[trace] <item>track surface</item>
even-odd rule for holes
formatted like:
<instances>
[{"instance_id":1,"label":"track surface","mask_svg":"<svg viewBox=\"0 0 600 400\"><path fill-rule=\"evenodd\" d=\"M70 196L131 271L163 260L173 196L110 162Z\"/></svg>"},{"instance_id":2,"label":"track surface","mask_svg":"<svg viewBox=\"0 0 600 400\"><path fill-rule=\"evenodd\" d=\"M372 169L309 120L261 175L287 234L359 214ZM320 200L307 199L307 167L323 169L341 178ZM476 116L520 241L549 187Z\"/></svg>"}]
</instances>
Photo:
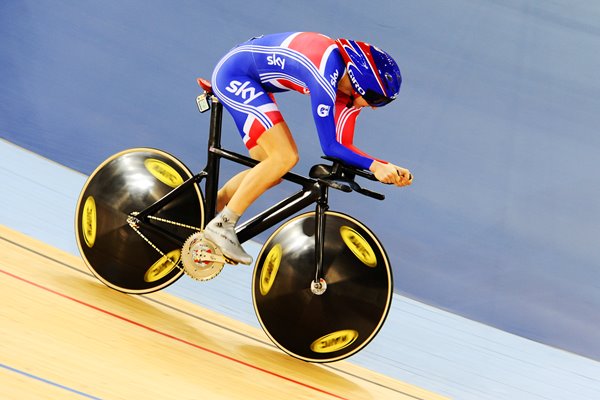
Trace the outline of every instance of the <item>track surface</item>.
<instances>
[{"instance_id":1,"label":"track surface","mask_svg":"<svg viewBox=\"0 0 600 400\"><path fill-rule=\"evenodd\" d=\"M289 357L272 346L262 331L162 292L141 296L124 295L107 288L92 278L79 258L0 226L0 284L3 289L0 295L5 306L0 313L0 398L87 398L91 399L120 398L190 399L195 398L226 399L236 398L271 399L289 398L304 399L439 399L443 397L345 362L322 365L309 364Z\"/></svg>"}]
</instances>

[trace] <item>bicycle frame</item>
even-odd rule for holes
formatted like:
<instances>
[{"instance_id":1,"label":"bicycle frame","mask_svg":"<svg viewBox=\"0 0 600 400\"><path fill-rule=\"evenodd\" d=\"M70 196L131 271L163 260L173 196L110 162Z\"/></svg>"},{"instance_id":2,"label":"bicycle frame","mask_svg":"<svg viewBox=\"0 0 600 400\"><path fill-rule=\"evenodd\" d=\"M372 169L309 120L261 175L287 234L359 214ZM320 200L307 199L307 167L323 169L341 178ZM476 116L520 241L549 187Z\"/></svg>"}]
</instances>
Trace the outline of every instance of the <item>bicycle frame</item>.
<instances>
[{"instance_id":1,"label":"bicycle frame","mask_svg":"<svg viewBox=\"0 0 600 400\"><path fill-rule=\"evenodd\" d=\"M393 294L392 270L383 245L365 225L348 215L328 210L329 188L362 194L383 201L384 196L361 187L354 179L358 176L377 181L369 171L351 166L338 158L322 157L333 162L313 165L306 177L287 172L282 179L299 185L301 189L240 224L236 230L242 243L278 224L278 228L264 243L252 271L252 299L259 322L273 343L292 356L309 362L328 362L340 360L361 350L378 332L388 314ZM254 167L258 161L223 148L221 142L223 106L213 95L209 83L199 81L205 92L196 98L201 112L211 110L206 167L194 176L176 157L157 149L135 148L122 151L106 159L87 180L78 199L75 228L77 243L84 260L94 275L107 286L125 293L142 294L159 290L173 283L185 273L198 280L213 279L230 261L199 231L215 216L219 185L220 161L225 159L247 167ZM301 209L314 205L314 212Z\"/></svg>"},{"instance_id":2,"label":"bicycle frame","mask_svg":"<svg viewBox=\"0 0 600 400\"><path fill-rule=\"evenodd\" d=\"M302 176L288 171L281 179L301 185L301 190L251 218L237 227L236 231L239 241L243 243L292 216L306 207L316 203L315 234L315 258L316 266L315 279L318 283L322 277L322 272L325 224L325 213L328 209L328 193L329 185L322 181ZM222 158L251 168L256 165L259 161L228 150L221 147L222 122L223 106L214 95L210 95L211 109L208 146L207 164L201 172L188 179L182 184L151 205L134 216L137 220L147 222L149 216L167 204L193 184L199 183L205 178L205 221L210 221L216 215L216 204L219 181L220 162Z\"/></svg>"}]
</instances>

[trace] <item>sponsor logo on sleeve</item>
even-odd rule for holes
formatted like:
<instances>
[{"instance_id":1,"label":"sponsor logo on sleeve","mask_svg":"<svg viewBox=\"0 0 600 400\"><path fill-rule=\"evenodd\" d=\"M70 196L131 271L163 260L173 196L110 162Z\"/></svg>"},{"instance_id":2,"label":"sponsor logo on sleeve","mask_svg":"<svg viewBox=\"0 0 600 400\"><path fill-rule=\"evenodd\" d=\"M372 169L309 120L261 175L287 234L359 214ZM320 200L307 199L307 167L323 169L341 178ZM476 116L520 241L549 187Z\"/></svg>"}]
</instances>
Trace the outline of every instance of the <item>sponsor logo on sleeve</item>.
<instances>
[{"instance_id":1,"label":"sponsor logo on sleeve","mask_svg":"<svg viewBox=\"0 0 600 400\"><path fill-rule=\"evenodd\" d=\"M337 68L333 74L330 74L330 81L331 85L335 87L336 86L339 75L339 70L338 72Z\"/></svg>"},{"instance_id":2,"label":"sponsor logo on sleeve","mask_svg":"<svg viewBox=\"0 0 600 400\"><path fill-rule=\"evenodd\" d=\"M328 116L330 112L331 106L323 104L319 104L319 105L317 108L317 114L321 117L326 117Z\"/></svg>"}]
</instances>

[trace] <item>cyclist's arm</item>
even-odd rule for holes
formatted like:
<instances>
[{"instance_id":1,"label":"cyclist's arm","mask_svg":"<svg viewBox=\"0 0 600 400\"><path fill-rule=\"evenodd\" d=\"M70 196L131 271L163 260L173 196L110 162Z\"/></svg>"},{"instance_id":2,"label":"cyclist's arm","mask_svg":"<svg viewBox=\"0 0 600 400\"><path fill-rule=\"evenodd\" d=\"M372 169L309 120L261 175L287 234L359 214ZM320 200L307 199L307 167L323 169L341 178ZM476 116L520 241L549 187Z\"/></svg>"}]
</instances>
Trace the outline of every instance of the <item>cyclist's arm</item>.
<instances>
[{"instance_id":1,"label":"cyclist's arm","mask_svg":"<svg viewBox=\"0 0 600 400\"><path fill-rule=\"evenodd\" d=\"M360 110L355 108L346 108L347 100L340 105L345 109L339 109L333 117L332 112L326 113L331 110L326 103L313 101L313 110L322 149L325 155L338 158L342 160L347 164L373 172L376 178L383 183L393 184L397 186L404 186L412 184L412 174L408 170L385 161L376 159L361 151L352 144L354 129L354 123Z\"/></svg>"},{"instance_id":2,"label":"cyclist's arm","mask_svg":"<svg viewBox=\"0 0 600 400\"><path fill-rule=\"evenodd\" d=\"M319 137L320 143L323 153L327 156L338 158L350 165L367 170L373 161L372 159L361 154L355 152L344 146L336 140L335 121L332 115L325 118L315 116L315 120Z\"/></svg>"},{"instance_id":3,"label":"cyclist's arm","mask_svg":"<svg viewBox=\"0 0 600 400\"><path fill-rule=\"evenodd\" d=\"M347 108L346 105L349 101L349 97L338 94L335 104L331 101L325 105L324 97L316 96L311 91L311 97L313 112L321 146L324 154L327 156L339 158L348 164L362 169L369 170L375 158L362 151L353 145L354 127L356 118L361 109L355 108ZM382 163L387 163L382 160L377 160Z\"/></svg>"},{"instance_id":4,"label":"cyclist's arm","mask_svg":"<svg viewBox=\"0 0 600 400\"><path fill-rule=\"evenodd\" d=\"M375 161L385 164L389 163L388 162L370 155L358 148L354 144L354 137L356 120L361 110L360 108L354 107L348 107L347 104L351 101L350 97L339 92L336 101L336 113L335 117L336 127L336 140L345 147L358 154Z\"/></svg>"}]
</instances>

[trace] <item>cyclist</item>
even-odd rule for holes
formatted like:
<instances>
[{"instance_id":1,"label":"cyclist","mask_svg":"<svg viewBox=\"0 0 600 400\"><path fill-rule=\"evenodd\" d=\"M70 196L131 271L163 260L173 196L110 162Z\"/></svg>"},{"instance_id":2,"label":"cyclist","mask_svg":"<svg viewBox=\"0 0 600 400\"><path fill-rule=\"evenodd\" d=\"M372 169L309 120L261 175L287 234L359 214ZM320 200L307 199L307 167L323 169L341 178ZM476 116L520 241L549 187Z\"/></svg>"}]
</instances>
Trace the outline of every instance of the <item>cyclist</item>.
<instances>
[{"instance_id":1,"label":"cyclist","mask_svg":"<svg viewBox=\"0 0 600 400\"><path fill-rule=\"evenodd\" d=\"M297 148L291 133L276 104L273 93L293 90L310 95L312 110L322 151L325 155L338 158L351 165L371 171L379 181L400 186L411 185L413 175L406 169L368 155L353 145L355 120L363 107L375 108L383 106L394 100L399 92L402 78L396 62L385 52L365 42L342 39L335 40L319 33L296 32L267 35L254 38L233 48L218 63L212 75L213 92L232 115L251 157L260 161L256 166L231 178L218 192L217 209L221 212L205 227L205 237L216 244L229 259L244 264L250 264L253 258L241 247L235 232L235 225L246 209L269 188L279 183L283 175L291 170L298 161Z\"/></svg>"}]
</instances>

